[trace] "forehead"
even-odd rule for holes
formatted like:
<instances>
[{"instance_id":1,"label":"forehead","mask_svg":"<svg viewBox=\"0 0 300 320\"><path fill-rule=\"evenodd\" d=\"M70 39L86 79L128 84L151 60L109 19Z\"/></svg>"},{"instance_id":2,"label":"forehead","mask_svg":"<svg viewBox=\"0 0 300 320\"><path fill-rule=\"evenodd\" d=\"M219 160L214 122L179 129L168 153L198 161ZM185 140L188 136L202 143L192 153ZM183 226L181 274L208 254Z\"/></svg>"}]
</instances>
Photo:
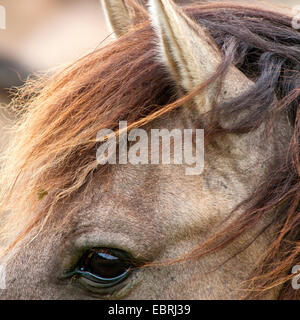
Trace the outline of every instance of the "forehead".
<instances>
[{"instance_id":1,"label":"forehead","mask_svg":"<svg viewBox=\"0 0 300 320\"><path fill-rule=\"evenodd\" d=\"M112 167L109 173L109 177L96 176L88 189L92 190L84 197L81 207L72 215L72 223L68 237L71 242L75 242L77 246L102 246L115 247L142 255L149 259L158 251L163 250L170 242L183 240L191 231L193 226L199 230L204 227L198 224L204 212L199 211L198 192L187 187L193 185L201 191L201 183L192 182L190 177L183 181L184 170L177 167L165 169L152 165L142 167L130 165L122 167ZM186 183L186 187L181 186Z\"/></svg>"},{"instance_id":2,"label":"forehead","mask_svg":"<svg viewBox=\"0 0 300 320\"><path fill-rule=\"evenodd\" d=\"M221 222L232 208L246 197L252 184L247 181L249 189L245 188L243 178L237 176L241 169L236 163L232 165L226 157L218 157L219 150L209 147L206 151L206 158L204 174L197 176L189 176L185 174L186 165L131 165L110 165L103 171L97 172L86 191L78 195L75 201L78 205L76 210L71 214L67 238L78 246L99 246L120 247L129 251L134 251L149 257L157 251L174 242L194 238L200 241L208 234L215 225ZM176 113L174 122L169 119L165 125L165 119L150 125L154 127L164 127L173 128L187 125L186 114ZM182 114L182 119L178 119L178 114ZM240 193L235 193L238 188Z\"/></svg>"},{"instance_id":3,"label":"forehead","mask_svg":"<svg viewBox=\"0 0 300 320\"><path fill-rule=\"evenodd\" d=\"M130 243L134 241L132 245L139 246L141 250L147 251L150 243L157 243L158 247L167 242L181 236L198 217L201 213L198 209L199 192L201 192L203 181L201 177L194 177L185 175L185 165L135 165L129 164L123 165L117 164L107 166L95 174L86 191L77 196L76 201L80 204L71 216L70 233L68 237L73 239L77 237L81 241L88 237L93 238L88 241L100 241L99 234L107 241L108 239ZM186 117L182 112L177 112L167 117L155 122L150 125L151 128L183 128L187 126Z\"/></svg>"}]
</instances>

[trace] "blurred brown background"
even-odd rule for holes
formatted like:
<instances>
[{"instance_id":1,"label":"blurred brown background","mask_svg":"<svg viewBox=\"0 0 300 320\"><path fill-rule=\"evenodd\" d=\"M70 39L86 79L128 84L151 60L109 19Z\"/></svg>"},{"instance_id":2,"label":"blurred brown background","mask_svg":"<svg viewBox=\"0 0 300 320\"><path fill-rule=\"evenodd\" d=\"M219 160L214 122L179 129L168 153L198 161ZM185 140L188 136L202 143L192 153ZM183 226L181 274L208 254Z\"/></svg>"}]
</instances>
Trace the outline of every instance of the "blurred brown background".
<instances>
[{"instance_id":1,"label":"blurred brown background","mask_svg":"<svg viewBox=\"0 0 300 320\"><path fill-rule=\"evenodd\" d=\"M19 79L25 76L32 71L41 71L50 69L72 61L101 45L103 40L109 34L105 26L103 14L99 0L0 0L0 5L4 6L6 10L6 30L0 30L0 88L18 84ZM300 5L300 0L272 0L282 5ZM177 0L180 2L193 2L188 0ZM243 2L243 0L237 0L236 1Z\"/></svg>"}]
</instances>

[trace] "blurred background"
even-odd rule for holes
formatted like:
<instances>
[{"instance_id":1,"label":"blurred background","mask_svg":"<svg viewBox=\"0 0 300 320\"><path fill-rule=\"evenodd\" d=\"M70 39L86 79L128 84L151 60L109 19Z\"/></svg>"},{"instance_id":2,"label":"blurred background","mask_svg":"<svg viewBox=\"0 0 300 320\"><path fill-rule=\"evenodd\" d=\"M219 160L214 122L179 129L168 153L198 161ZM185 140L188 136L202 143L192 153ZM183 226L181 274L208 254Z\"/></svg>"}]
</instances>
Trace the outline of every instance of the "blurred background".
<instances>
[{"instance_id":1,"label":"blurred background","mask_svg":"<svg viewBox=\"0 0 300 320\"><path fill-rule=\"evenodd\" d=\"M0 0L0 9L2 5L6 12L6 30L1 29L0 23L0 102L7 102L9 99L6 88L20 85L22 79L32 72L38 72L48 70L69 63L83 55L103 45L103 41L108 35L100 2L99 0ZM300 5L300 0L273 0L272 2L287 6ZM179 2L193 2L188 0L176 0ZM238 2L243 2L243 0L235 0Z\"/></svg>"}]
</instances>

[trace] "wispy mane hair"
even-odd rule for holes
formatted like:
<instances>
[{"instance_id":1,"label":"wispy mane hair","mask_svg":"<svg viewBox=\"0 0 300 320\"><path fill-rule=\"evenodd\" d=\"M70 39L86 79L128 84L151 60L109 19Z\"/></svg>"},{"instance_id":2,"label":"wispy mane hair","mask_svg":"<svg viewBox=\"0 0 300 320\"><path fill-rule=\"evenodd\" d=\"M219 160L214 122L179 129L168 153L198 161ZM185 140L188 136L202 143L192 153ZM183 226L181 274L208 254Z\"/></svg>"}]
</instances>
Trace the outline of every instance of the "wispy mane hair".
<instances>
[{"instance_id":1,"label":"wispy mane hair","mask_svg":"<svg viewBox=\"0 0 300 320\"><path fill-rule=\"evenodd\" d=\"M18 120L12 126L14 137L4 155L1 171L1 216L0 243L5 247L4 254L34 229L39 230L55 212L56 207L82 190L99 167L95 158L97 142L96 135L101 128L117 129L119 120L126 120L131 127L148 123L166 112L171 112L192 98L193 94L179 95L175 84L157 58L156 37L149 23L145 22L114 42L89 54L56 75L29 82L17 95L12 105L18 113ZM274 213L274 224L280 222L280 230L266 253L264 260L250 280L250 295L262 293L282 284L280 299L300 299L300 291L293 290L290 284L292 267L300 263L300 164L299 160L300 114L300 32L292 28L292 17L264 7L254 7L229 3L207 3L185 8L186 13L208 29L226 58L215 77L224 75L229 65L233 64L255 83L254 88L229 103L216 106L209 132L210 135L245 132L256 129L265 121L277 121L272 115L284 112L289 119L293 134L286 148L286 158L274 165L266 180L244 205L246 212L222 232L216 234L190 255L194 257L221 249L260 222L266 214ZM242 121L233 124L231 128L220 129L217 119L221 116L234 117L250 105L254 107L251 115ZM274 104L274 96L278 102Z\"/></svg>"}]
</instances>

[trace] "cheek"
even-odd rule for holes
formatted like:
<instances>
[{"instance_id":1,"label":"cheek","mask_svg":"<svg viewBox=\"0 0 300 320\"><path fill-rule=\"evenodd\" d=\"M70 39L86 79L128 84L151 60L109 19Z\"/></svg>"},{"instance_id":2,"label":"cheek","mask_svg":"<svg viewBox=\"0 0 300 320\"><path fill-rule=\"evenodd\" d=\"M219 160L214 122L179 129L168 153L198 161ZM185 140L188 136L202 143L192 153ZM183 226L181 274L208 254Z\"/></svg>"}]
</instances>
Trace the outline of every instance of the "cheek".
<instances>
[{"instance_id":1,"label":"cheek","mask_svg":"<svg viewBox=\"0 0 300 320\"><path fill-rule=\"evenodd\" d=\"M226 286L223 287L224 281L222 281L221 275L215 273L211 276L206 275L208 268L202 263L194 261L190 261L188 262L178 263L171 266L162 266L150 268L144 271L143 280L137 288L129 297L129 299L153 299L177 300L190 299L211 299L215 296L221 298Z\"/></svg>"},{"instance_id":2,"label":"cheek","mask_svg":"<svg viewBox=\"0 0 300 320\"><path fill-rule=\"evenodd\" d=\"M58 237L56 238L50 234L47 233L47 237L42 237L38 236L31 242L24 241L20 242L16 249L11 252L6 266L7 275L8 291L10 288L10 283L14 287L18 287L27 291L29 287L38 288L49 284L54 283L59 271L60 266L58 256L58 248L60 242ZM28 239L32 238L32 235L28 235Z\"/></svg>"}]
</instances>

